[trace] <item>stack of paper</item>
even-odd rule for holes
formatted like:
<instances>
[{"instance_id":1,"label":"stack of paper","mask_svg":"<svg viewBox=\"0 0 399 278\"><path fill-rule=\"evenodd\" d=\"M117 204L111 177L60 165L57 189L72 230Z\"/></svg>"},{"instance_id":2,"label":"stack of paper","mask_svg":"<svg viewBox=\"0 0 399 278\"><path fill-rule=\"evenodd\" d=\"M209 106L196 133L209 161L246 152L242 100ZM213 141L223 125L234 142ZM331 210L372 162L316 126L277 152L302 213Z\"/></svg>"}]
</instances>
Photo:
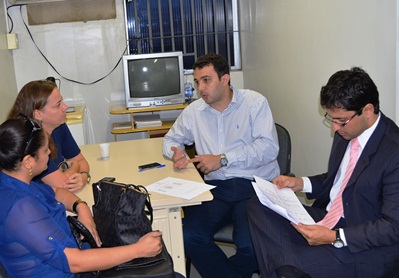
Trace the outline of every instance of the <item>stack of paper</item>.
<instances>
[{"instance_id":1,"label":"stack of paper","mask_svg":"<svg viewBox=\"0 0 399 278\"><path fill-rule=\"evenodd\" d=\"M277 186L259 177L255 176L255 180L252 184L257 195L261 203L274 211L292 222L296 224L300 223L307 224L315 224L315 222L302 205L292 189L288 188L279 189Z\"/></svg>"},{"instance_id":2,"label":"stack of paper","mask_svg":"<svg viewBox=\"0 0 399 278\"><path fill-rule=\"evenodd\" d=\"M191 181L177 178L168 177L161 180L150 185L146 186L147 190L151 192L155 192L176 197L183 198L189 200L216 187L208 184Z\"/></svg>"},{"instance_id":3,"label":"stack of paper","mask_svg":"<svg viewBox=\"0 0 399 278\"><path fill-rule=\"evenodd\" d=\"M160 115L158 114L152 114L148 115L134 115L134 119L135 127L138 128L150 127L157 126L162 126L162 122L160 119Z\"/></svg>"}]
</instances>

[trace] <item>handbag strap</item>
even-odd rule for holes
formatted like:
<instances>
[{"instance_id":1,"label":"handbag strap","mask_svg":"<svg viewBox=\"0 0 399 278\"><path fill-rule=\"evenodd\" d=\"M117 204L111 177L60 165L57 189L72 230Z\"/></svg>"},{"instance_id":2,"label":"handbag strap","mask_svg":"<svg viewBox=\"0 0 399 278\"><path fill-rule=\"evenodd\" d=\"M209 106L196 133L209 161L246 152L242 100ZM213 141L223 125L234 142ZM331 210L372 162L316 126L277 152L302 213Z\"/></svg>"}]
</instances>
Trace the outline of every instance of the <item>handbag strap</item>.
<instances>
[{"instance_id":1,"label":"handbag strap","mask_svg":"<svg viewBox=\"0 0 399 278\"><path fill-rule=\"evenodd\" d=\"M153 210L150 198L150 195L145 187L141 185L128 184L124 187L139 191L144 194L146 195L145 205L146 209L145 212L150 218L150 222L152 226L153 222Z\"/></svg>"},{"instance_id":2,"label":"handbag strap","mask_svg":"<svg viewBox=\"0 0 399 278\"><path fill-rule=\"evenodd\" d=\"M90 232L76 217L70 215L66 217L69 223L74 237L78 245L79 249L82 249L82 242L87 241L92 248L97 248L97 245L94 238ZM83 239L79 236L83 235Z\"/></svg>"}]
</instances>

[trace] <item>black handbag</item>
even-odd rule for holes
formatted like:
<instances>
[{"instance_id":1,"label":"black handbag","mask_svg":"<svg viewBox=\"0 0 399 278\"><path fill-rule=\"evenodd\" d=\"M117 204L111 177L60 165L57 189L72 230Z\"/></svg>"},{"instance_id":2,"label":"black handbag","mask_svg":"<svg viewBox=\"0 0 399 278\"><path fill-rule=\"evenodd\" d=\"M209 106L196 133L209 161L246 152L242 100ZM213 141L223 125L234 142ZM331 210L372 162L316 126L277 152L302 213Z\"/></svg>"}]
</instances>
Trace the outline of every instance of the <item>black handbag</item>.
<instances>
[{"instance_id":1,"label":"black handbag","mask_svg":"<svg viewBox=\"0 0 399 278\"><path fill-rule=\"evenodd\" d=\"M139 238L152 230L153 211L148 192L144 186L138 186L131 184L125 185L125 184L101 180L101 181L92 184L93 194L94 197L93 214L97 229L104 247L111 247L131 244L137 242Z\"/></svg>"},{"instance_id":2,"label":"black handbag","mask_svg":"<svg viewBox=\"0 0 399 278\"><path fill-rule=\"evenodd\" d=\"M152 231L151 224L153 217L153 212L148 193L144 186L127 185L119 183L107 181L101 181L92 184L94 197L93 214L97 229L102 242L102 247L111 247L132 244L138 241L140 237L149 232ZM98 272L97 277L127 277L132 278L137 277L160 278L166 278L175 277L173 266L173 261L162 239L162 252L156 256L148 258L138 258L115 267L108 270ZM76 218L67 217L79 246L80 234L94 248L97 247L91 234Z\"/></svg>"}]
</instances>

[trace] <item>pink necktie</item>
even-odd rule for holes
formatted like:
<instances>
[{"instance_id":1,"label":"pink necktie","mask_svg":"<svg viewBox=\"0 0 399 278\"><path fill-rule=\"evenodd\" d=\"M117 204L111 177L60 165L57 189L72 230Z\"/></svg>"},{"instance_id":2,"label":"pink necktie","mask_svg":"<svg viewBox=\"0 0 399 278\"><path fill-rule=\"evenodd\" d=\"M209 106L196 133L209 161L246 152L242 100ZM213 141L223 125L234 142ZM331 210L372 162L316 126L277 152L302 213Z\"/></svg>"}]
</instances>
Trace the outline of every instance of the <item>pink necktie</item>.
<instances>
[{"instance_id":1,"label":"pink necktie","mask_svg":"<svg viewBox=\"0 0 399 278\"><path fill-rule=\"evenodd\" d=\"M353 138L351 143L350 154L349 162L339 191L330 209L324 218L316 224L324 226L330 229L334 227L341 217L343 213L342 194L352 174L358 159L360 145L357 138Z\"/></svg>"}]
</instances>

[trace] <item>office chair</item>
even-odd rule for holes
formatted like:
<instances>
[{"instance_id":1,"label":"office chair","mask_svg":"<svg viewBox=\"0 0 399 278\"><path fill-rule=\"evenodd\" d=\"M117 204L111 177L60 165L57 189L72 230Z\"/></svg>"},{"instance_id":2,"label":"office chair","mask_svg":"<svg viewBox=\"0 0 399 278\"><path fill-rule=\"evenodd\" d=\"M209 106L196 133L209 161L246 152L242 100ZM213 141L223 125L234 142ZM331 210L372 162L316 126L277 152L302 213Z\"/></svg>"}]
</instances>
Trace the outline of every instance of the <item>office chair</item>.
<instances>
[{"instance_id":1,"label":"office chair","mask_svg":"<svg viewBox=\"0 0 399 278\"><path fill-rule=\"evenodd\" d=\"M281 176L282 175L295 176L291 172L291 139L288 131L282 126L276 123L276 128L278 136L279 146L279 151L277 159L280 169ZM214 241L225 243L229 243L233 244L233 224L228 224L218 231L214 236Z\"/></svg>"},{"instance_id":2,"label":"office chair","mask_svg":"<svg viewBox=\"0 0 399 278\"><path fill-rule=\"evenodd\" d=\"M291 139L289 133L286 128L276 123L275 124L278 136L279 147L279 151L277 159L280 169L281 176L282 175L295 176L291 171ZM231 223L225 226L218 231L214 236L214 241L223 243L234 244L233 237L233 224ZM187 278L191 277L190 276L191 264L191 259L186 257L186 266Z\"/></svg>"},{"instance_id":3,"label":"office chair","mask_svg":"<svg viewBox=\"0 0 399 278\"><path fill-rule=\"evenodd\" d=\"M3 265L0 263L0 278L7 278L8 276L6 271Z\"/></svg>"}]
</instances>

